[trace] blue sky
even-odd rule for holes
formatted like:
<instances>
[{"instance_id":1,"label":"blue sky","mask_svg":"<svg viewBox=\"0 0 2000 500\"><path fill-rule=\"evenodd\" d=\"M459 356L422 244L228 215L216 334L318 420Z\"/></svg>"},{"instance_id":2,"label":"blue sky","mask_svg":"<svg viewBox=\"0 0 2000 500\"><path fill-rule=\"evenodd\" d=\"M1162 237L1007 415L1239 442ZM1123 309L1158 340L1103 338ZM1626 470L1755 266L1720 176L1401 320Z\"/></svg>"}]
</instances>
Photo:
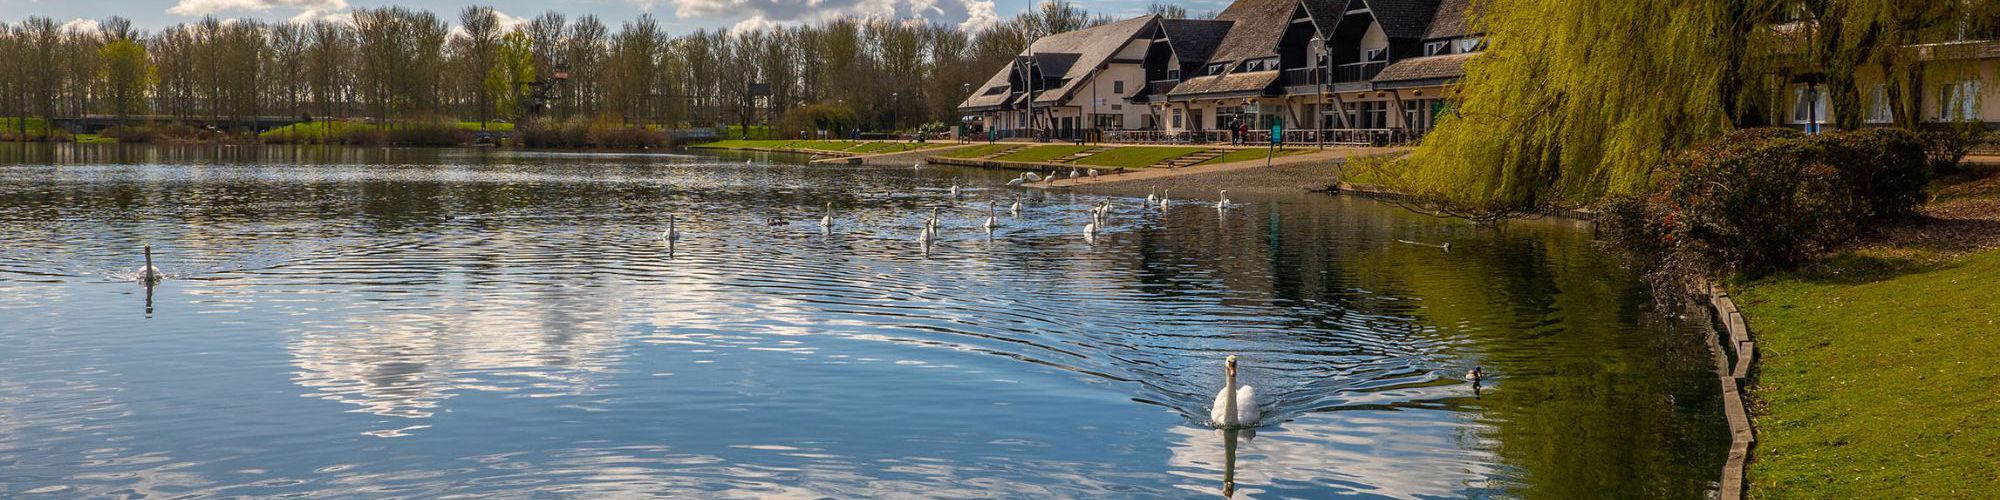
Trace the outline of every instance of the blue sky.
<instances>
[{"instance_id":1,"label":"blue sky","mask_svg":"<svg viewBox=\"0 0 2000 500\"><path fill-rule=\"evenodd\" d=\"M520 0L417 0L395 1L365 0L0 0L0 21L13 22L29 16L42 16L86 26L92 21L115 15L130 18L139 29L150 31L212 15L223 18L248 17L277 21L339 16L353 9L396 5L433 11L455 23L456 11L467 5L489 5L508 18L527 19L550 9L574 19L585 14L596 15L612 28L649 12L675 35L703 28L721 29L744 28L774 24L799 24L842 15L881 17L920 17L973 30L1030 8L1037 0L571 0L560 2ZM1149 0L1077 1L1089 11L1123 18L1142 14ZM1220 10L1227 3L1219 0L1178 0L1192 12Z\"/></svg>"}]
</instances>

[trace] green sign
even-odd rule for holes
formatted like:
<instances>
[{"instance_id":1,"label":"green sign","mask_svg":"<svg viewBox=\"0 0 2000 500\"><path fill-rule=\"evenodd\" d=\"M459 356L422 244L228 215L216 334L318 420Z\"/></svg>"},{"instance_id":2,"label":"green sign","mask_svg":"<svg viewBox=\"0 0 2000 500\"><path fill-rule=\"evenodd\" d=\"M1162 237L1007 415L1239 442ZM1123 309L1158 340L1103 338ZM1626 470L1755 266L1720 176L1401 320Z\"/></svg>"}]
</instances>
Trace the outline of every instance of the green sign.
<instances>
[{"instance_id":1,"label":"green sign","mask_svg":"<svg viewBox=\"0 0 2000 500\"><path fill-rule=\"evenodd\" d=\"M1271 143L1275 145L1282 142L1283 127L1282 122L1272 124L1270 132Z\"/></svg>"}]
</instances>

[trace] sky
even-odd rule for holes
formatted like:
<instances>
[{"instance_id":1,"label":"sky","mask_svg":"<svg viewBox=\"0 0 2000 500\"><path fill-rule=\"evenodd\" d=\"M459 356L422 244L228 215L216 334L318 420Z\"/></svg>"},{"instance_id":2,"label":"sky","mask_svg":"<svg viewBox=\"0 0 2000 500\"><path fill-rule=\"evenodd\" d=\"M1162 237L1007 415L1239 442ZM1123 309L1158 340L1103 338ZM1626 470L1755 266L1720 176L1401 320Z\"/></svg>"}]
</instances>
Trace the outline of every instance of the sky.
<instances>
[{"instance_id":1,"label":"sky","mask_svg":"<svg viewBox=\"0 0 2000 500\"><path fill-rule=\"evenodd\" d=\"M341 16L354 9L396 6L433 11L455 25L458 11L468 5L489 5L502 14L503 21L519 22L553 9L572 20L583 15L596 15L615 32L618 26L649 12L671 33L676 35L700 29L744 30L767 26L801 24L846 15L869 17L921 18L974 31L1028 9L1038 0L571 0L560 2L525 0L415 0L393 1L371 0L0 0L0 22L16 22L30 16L49 17L76 27L93 26L93 22L114 15L131 19L136 27L149 33L176 24L193 22L210 15L220 18L255 18L273 21L294 21ZM1075 2L1089 11L1124 18L1142 15L1151 0L1093 0ZM1185 6L1192 12L1219 10L1227 3L1221 0L1167 0Z\"/></svg>"}]
</instances>

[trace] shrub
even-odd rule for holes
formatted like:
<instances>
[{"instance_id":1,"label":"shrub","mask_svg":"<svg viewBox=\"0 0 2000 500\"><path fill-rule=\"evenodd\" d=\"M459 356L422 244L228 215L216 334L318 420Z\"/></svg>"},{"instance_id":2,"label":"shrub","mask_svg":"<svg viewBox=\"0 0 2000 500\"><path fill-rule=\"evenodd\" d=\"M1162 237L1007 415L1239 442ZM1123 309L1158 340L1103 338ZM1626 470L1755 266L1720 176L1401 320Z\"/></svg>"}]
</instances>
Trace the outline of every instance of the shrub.
<instances>
[{"instance_id":1,"label":"shrub","mask_svg":"<svg viewBox=\"0 0 2000 500\"><path fill-rule=\"evenodd\" d=\"M1958 168L1964 157L1983 141L1986 135L1983 125L1977 122L1956 123L1922 133L1923 148L1931 170L1938 172L1953 172Z\"/></svg>"},{"instance_id":2,"label":"shrub","mask_svg":"<svg viewBox=\"0 0 2000 500\"><path fill-rule=\"evenodd\" d=\"M1659 171L1651 191L1642 199L1617 199L1602 206L1602 220L1614 243L1649 257L1657 275L1691 273L1718 275L1737 273L1756 275L1793 266L1809 254L1853 239L1873 220L1910 213L1922 200L1929 172L1922 139L1907 131L1888 129L1841 132L1810 136L1789 129L1755 129L1733 133L1680 153Z\"/></svg>"}]
</instances>

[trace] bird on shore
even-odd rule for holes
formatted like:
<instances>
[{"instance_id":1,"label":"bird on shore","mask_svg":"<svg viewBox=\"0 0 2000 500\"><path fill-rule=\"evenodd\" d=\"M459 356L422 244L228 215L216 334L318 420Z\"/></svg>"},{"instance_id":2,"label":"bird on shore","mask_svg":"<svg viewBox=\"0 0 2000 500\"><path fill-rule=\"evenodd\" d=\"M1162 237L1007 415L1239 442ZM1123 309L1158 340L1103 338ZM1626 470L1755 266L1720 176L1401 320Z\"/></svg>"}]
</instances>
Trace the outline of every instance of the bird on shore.
<instances>
[{"instance_id":1,"label":"bird on shore","mask_svg":"<svg viewBox=\"0 0 2000 500\"><path fill-rule=\"evenodd\" d=\"M1092 168L1087 171L1088 176L1093 179L1099 176L1099 172L1096 168Z\"/></svg>"},{"instance_id":2,"label":"bird on shore","mask_svg":"<svg viewBox=\"0 0 2000 500\"><path fill-rule=\"evenodd\" d=\"M1019 187L1023 185L1026 181L1027 174L1023 174L1022 176L1007 181L1006 185L1009 187Z\"/></svg>"},{"instance_id":3,"label":"bird on shore","mask_svg":"<svg viewBox=\"0 0 2000 500\"><path fill-rule=\"evenodd\" d=\"M1079 169L1072 167L1068 173L1068 178L1073 179L1080 177Z\"/></svg>"},{"instance_id":4,"label":"bird on shore","mask_svg":"<svg viewBox=\"0 0 2000 500\"><path fill-rule=\"evenodd\" d=\"M1211 425L1223 429L1254 427L1258 424L1261 414L1259 410L1254 387L1245 384L1239 385L1237 378L1237 356L1231 355L1225 359L1225 385L1218 393L1211 410Z\"/></svg>"},{"instance_id":5,"label":"bird on shore","mask_svg":"<svg viewBox=\"0 0 2000 500\"><path fill-rule=\"evenodd\" d=\"M138 278L142 284L151 285L165 279L165 274L153 265L152 250L150 244L146 244L143 248L144 266L141 270Z\"/></svg>"},{"instance_id":6,"label":"bird on shore","mask_svg":"<svg viewBox=\"0 0 2000 500\"><path fill-rule=\"evenodd\" d=\"M1021 175L1025 179L1029 182L1039 182L1043 180L1042 176L1034 172L1026 172Z\"/></svg>"}]
</instances>

